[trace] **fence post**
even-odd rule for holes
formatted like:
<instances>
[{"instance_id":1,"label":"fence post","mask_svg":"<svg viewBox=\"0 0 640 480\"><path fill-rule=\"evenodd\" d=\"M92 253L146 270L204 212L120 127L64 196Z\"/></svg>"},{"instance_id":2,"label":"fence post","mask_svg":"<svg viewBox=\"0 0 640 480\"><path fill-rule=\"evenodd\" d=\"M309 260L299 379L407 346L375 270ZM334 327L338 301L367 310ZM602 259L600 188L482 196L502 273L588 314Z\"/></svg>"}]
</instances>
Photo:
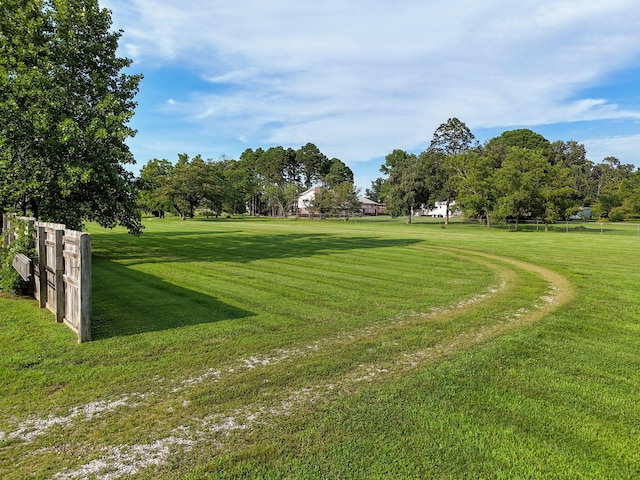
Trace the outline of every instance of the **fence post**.
<instances>
[{"instance_id":1,"label":"fence post","mask_svg":"<svg viewBox=\"0 0 640 480\"><path fill-rule=\"evenodd\" d=\"M78 335L78 339L79 343L91 341L91 289L92 285L91 278L92 273L91 262L91 238L89 234L81 234L79 242L79 251L80 279L79 288L79 306L80 310L79 314Z\"/></svg>"},{"instance_id":2,"label":"fence post","mask_svg":"<svg viewBox=\"0 0 640 480\"><path fill-rule=\"evenodd\" d=\"M47 272L46 237L46 231L45 227L39 225L37 229L38 253L38 266L37 266L39 274L39 308L45 308L47 303L48 290L47 283Z\"/></svg>"},{"instance_id":3,"label":"fence post","mask_svg":"<svg viewBox=\"0 0 640 480\"><path fill-rule=\"evenodd\" d=\"M55 284L56 306L56 321L62 324L65 314L65 301L64 278L63 280L64 272L63 241L64 241L64 230L55 230Z\"/></svg>"}]
</instances>

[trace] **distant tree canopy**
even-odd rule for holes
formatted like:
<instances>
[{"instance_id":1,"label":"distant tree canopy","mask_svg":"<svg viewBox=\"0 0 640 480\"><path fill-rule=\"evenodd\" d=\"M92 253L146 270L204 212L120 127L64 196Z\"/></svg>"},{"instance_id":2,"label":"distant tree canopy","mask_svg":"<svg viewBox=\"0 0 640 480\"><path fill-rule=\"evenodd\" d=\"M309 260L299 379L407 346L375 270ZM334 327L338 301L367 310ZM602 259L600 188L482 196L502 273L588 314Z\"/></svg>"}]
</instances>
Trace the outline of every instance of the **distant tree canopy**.
<instances>
[{"instance_id":1,"label":"distant tree canopy","mask_svg":"<svg viewBox=\"0 0 640 480\"><path fill-rule=\"evenodd\" d=\"M397 149L388 154L380 170L384 176L375 179L365 195L372 200L386 204L388 212L395 216L406 215L409 223L414 214L439 202L446 206L446 223L452 202L469 217L481 219L489 226L494 222L512 221L517 227L520 222L535 220L547 225L567 219L585 207L591 207L594 216L613 220L640 218L640 178L632 165L621 164L615 157L606 157L602 163L595 164L587 159L584 146L574 141L549 141L531 130L523 129L508 131L480 145L465 124L456 118L451 118L437 128L427 149L419 154ZM185 219L193 216L197 208L208 214L219 215L223 212L278 216L296 215L298 208L297 201L301 193L312 186L320 186L320 192L310 206L322 216L331 215L347 217L359 208L353 173L342 160L327 157L311 142L296 150L280 146L245 150L237 161L225 158L216 161L180 154L175 164L165 159L152 159L143 167L137 180L140 189L139 206L144 210L162 217L167 210Z\"/></svg>"},{"instance_id":2,"label":"distant tree canopy","mask_svg":"<svg viewBox=\"0 0 640 480\"><path fill-rule=\"evenodd\" d=\"M224 159L217 161L202 159L199 154L191 160L185 153L180 155L175 165L165 159L151 159L142 169L140 175L140 206L144 210L162 217L167 210L185 219L193 216L197 207L218 216L223 212L232 213L244 213L248 211L252 215L286 216L297 213L297 199L303 191L313 185L320 185L324 190L333 192L325 196L326 203L331 198L346 208L353 199L346 194L347 189L352 193L356 191L353 185L353 172L345 163L336 158L329 159L313 143L308 143L297 150L276 146L265 150L261 148L244 150L239 160Z\"/></svg>"},{"instance_id":3,"label":"distant tree canopy","mask_svg":"<svg viewBox=\"0 0 640 480\"><path fill-rule=\"evenodd\" d=\"M469 216L484 219L489 227L493 221L514 221L517 225L519 221L535 219L547 225L568 218L584 207L591 207L595 216L618 220L640 217L640 178L631 164L621 164L615 157L607 157L599 165L587 160L584 146L572 140L550 142L541 135L527 129L507 131L481 145L475 142L475 138L465 124L456 118L452 118L438 127L427 150L419 155L396 150L387 156L380 170L385 176L375 180L367 191L378 201L385 201L390 212L395 215L410 215L419 207L429 208L436 202L456 202L456 206Z\"/></svg>"},{"instance_id":4,"label":"distant tree canopy","mask_svg":"<svg viewBox=\"0 0 640 480\"><path fill-rule=\"evenodd\" d=\"M99 7L97 0L7 0L0 2L0 210L29 213L43 220L65 223L72 228L80 228L85 220L94 220L107 227L123 225L133 233L140 233L141 224L136 202L136 185L132 174L125 169L125 165L135 163L125 140L136 132L127 126L136 105L134 99L142 76L121 73L132 61L118 57L116 52L121 32L112 32L110 12Z\"/></svg>"}]
</instances>

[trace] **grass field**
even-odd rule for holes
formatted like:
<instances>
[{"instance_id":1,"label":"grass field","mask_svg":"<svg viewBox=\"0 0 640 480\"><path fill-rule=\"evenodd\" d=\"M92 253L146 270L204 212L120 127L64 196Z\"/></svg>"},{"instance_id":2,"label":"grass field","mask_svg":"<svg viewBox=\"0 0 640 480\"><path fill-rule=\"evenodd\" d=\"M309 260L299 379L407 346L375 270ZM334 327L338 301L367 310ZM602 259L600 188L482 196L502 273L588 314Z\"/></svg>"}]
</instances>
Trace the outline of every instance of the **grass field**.
<instances>
[{"instance_id":1,"label":"grass field","mask_svg":"<svg viewBox=\"0 0 640 480\"><path fill-rule=\"evenodd\" d=\"M640 240L637 225L569 224L546 234L530 226L519 232L453 223L446 230L435 222L407 224L389 220L325 221L254 219L166 220L148 219L142 237L93 227L93 343L78 345L74 334L31 301L0 295L0 478L102 478L267 478L487 478L630 479L640 477Z\"/></svg>"}]
</instances>

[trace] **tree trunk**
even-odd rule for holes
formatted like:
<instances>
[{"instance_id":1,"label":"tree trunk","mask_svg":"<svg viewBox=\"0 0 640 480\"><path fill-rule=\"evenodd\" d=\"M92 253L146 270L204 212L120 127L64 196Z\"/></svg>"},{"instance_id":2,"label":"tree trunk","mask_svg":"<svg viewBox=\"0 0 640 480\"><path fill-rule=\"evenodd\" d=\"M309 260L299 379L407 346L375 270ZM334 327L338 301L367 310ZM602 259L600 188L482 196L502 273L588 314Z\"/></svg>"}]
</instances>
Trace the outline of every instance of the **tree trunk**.
<instances>
[{"instance_id":1,"label":"tree trunk","mask_svg":"<svg viewBox=\"0 0 640 480\"><path fill-rule=\"evenodd\" d=\"M449 209L450 201L451 200L447 199L445 205L445 225L448 226L449 224L449 219L450 213Z\"/></svg>"}]
</instances>

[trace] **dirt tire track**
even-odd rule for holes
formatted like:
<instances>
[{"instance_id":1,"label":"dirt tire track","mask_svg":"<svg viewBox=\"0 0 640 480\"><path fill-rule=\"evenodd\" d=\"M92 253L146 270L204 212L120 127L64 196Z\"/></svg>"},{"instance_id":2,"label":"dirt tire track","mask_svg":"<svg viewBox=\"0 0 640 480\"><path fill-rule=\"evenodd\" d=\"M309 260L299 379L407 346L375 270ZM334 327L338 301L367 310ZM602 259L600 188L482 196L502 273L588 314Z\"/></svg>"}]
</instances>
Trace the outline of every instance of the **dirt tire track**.
<instances>
[{"instance_id":1,"label":"dirt tire track","mask_svg":"<svg viewBox=\"0 0 640 480\"><path fill-rule=\"evenodd\" d=\"M515 267L539 276L550 284L549 295L540 297L539 302L525 312L515 312L504 321L499 321L489 326L483 326L476 330L462 333L451 342L446 345L438 345L406 355L404 363L404 369L414 368L420 365L422 361L450 355L458 351L477 345L506 334L515 329L533 324L572 300L575 296L575 292L570 282L562 275L549 269L523 261L484 252L443 247L440 249L446 251L469 254L497 262L507 263Z\"/></svg>"},{"instance_id":2,"label":"dirt tire track","mask_svg":"<svg viewBox=\"0 0 640 480\"><path fill-rule=\"evenodd\" d=\"M343 348L350 342L362 341L384 335L395 329L408 331L416 325L436 320L461 318L502 292L504 285L517 278L519 270L535 274L549 284L549 290L525 311L513 311L491 324L467 329L446 342L415 351L405 352L393 360L378 364L360 365L350 372L300 389L280 392L277 398L269 397L255 399L240 410L218 412L204 416L175 429L165 437L147 445L105 446L101 459L90 458L79 469L60 472L52 478L67 479L84 478L88 475L97 478L112 479L160 466L167 462L171 451L187 451L193 443L205 441L221 452L232 447L235 433L270 423L281 417L293 414L315 403L330 402L367 385L388 381L411 370L442 359L471 347L476 346L538 321L573 299L575 292L570 282L560 274L544 267L498 255L460 248L427 246L423 248L435 248L449 255L461 257L483 264L494 271L502 281L502 286L453 305L428 312L393 319L389 322L356 331L339 333L330 339L322 339L313 347L292 347L291 355L274 352L271 361L253 357L250 369L269 368L304 357L312 356L326 347ZM192 386L217 382L217 375L206 376L200 381L186 380L176 394ZM144 462L151 455L154 459L153 465Z\"/></svg>"}]
</instances>

